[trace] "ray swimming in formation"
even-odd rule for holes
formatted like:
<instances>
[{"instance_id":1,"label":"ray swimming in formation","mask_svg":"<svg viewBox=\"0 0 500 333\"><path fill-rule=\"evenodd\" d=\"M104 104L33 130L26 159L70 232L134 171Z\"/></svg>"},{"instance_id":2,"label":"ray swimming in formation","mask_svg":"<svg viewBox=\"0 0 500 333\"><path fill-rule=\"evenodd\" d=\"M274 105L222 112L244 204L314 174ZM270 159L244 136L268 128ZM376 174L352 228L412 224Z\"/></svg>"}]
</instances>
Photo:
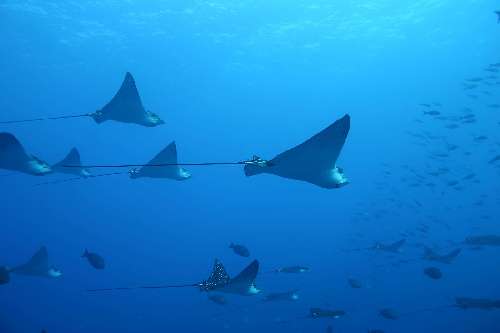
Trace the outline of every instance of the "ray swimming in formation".
<instances>
[{"instance_id":1,"label":"ray swimming in formation","mask_svg":"<svg viewBox=\"0 0 500 333\"><path fill-rule=\"evenodd\" d=\"M445 264L451 264L454 259L456 259L461 252L461 249L456 249L447 254L443 255L441 255L437 253L429 247L425 247L424 250L425 251L423 257L424 260L433 261Z\"/></svg>"},{"instance_id":2,"label":"ray swimming in formation","mask_svg":"<svg viewBox=\"0 0 500 333\"><path fill-rule=\"evenodd\" d=\"M135 81L131 74L128 71L120 88L114 97L101 109L89 115L99 124L109 120L127 123L132 123L149 127L153 127L164 124L164 121L159 118L159 116L152 112L146 111L143 105L135 83Z\"/></svg>"},{"instance_id":3,"label":"ray swimming in formation","mask_svg":"<svg viewBox=\"0 0 500 333\"><path fill-rule=\"evenodd\" d=\"M350 127L350 115L345 116L303 143L280 154L268 162L266 166L245 165L244 171L246 176L252 176L265 173L271 174L286 178L308 182L324 188L339 188L349 183L344 174L343 169L337 166L336 163L348 135Z\"/></svg>"},{"instance_id":4,"label":"ray swimming in formation","mask_svg":"<svg viewBox=\"0 0 500 333\"><path fill-rule=\"evenodd\" d=\"M52 169L54 172L75 175L81 177L86 178L90 176L90 172L86 169L81 167L82 164L79 151L75 148L72 148L68 155L64 159L57 163L52 166ZM65 167L65 165L71 165L76 167L69 168Z\"/></svg>"},{"instance_id":5,"label":"ray swimming in formation","mask_svg":"<svg viewBox=\"0 0 500 333\"><path fill-rule=\"evenodd\" d=\"M52 172L51 168L48 164L37 157L26 152L24 148L14 135L7 133L0 133L0 168L12 171L15 171L37 176L40 176L48 174Z\"/></svg>"},{"instance_id":6,"label":"ray swimming in formation","mask_svg":"<svg viewBox=\"0 0 500 333\"><path fill-rule=\"evenodd\" d=\"M250 264L234 278L230 278L223 265L219 260L215 260L213 269L208 279L198 283L174 285L165 285L130 287L92 289L86 290L89 292L97 292L121 290L150 289L162 289L175 288L198 287L200 291L207 292L214 292L234 294L244 296L258 295L261 291L255 285L256 278L259 270L259 263L256 259Z\"/></svg>"},{"instance_id":7,"label":"ray swimming in formation","mask_svg":"<svg viewBox=\"0 0 500 333\"><path fill-rule=\"evenodd\" d=\"M129 72L127 72L120 88L113 98L101 109L93 113L89 113L74 115L67 115L18 120L4 121L0 121L0 124L9 124L31 122L50 120L68 119L72 118L91 117L98 124L111 120L126 123L131 123L148 127L154 127L164 124L164 121L155 113L145 110L133 77Z\"/></svg>"},{"instance_id":8,"label":"ray swimming in formation","mask_svg":"<svg viewBox=\"0 0 500 333\"><path fill-rule=\"evenodd\" d=\"M190 178L191 174L185 169L178 166L177 148L175 142L172 142L161 151L150 161L146 165L139 168L132 169L129 173L132 179L142 178L146 177L151 178L157 178L179 180L185 180ZM149 165L167 165L164 167L155 167Z\"/></svg>"},{"instance_id":9,"label":"ray swimming in formation","mask_svg":"<svg viewBox=\"0 0 500 333\"><path fill-rule=\"evenodd\" d=\"M216 162L182 163L177 162L175 142L172 143L149 163L145 164L91 165L63 165L67 168L134 168L129 173L132 178L148 177L159 178L168 178L180 180L189 178L191 174L179 166L204 166L227 165L244 165L245 175L250 176L260 173L271 173L286 178L304 181L326 188L339 188L348 183L341 168L337 167L336 163L347 137L350 127L350 117L346 115L327 128L303 143L277 156L273 160L269 161L256 156L249 160L233 162Z\"/></svg>"},{"instance_id":10,"label":"ray swimming in formation","mask_svg":"<svg viewBox=\"0 0 500 333\"><path fill-rule=\"evenodd\" d=\"M61 271L49 265L48 260L48 253L47 248L43 246L37 251L27 263L18 266L11 269L11 272L14 274L39 277L56 278L60 277L62 275Z\"/></svg>"}]
</instances>

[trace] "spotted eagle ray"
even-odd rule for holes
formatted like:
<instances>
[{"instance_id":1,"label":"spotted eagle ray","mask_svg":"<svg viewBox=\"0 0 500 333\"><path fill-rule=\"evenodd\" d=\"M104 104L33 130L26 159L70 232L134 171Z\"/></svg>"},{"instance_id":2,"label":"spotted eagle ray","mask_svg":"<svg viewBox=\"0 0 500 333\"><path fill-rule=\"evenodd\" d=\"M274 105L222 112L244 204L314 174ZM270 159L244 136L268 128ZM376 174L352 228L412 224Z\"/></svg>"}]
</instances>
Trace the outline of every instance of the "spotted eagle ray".
<instances>
[{"instance_id":1,"label":"spotted eagle ray","mask_svg":"<svg viewBox=\"0 0 500 333\"><path fill-rule=\"evenodd\" d=\"M75 175L85 178L90 177L90 172L86 169L81 167L82 164L79 151L75 148L72 148L68 155L64 159L57 163L52 166L52 170L55 172L60 173ZM65 165L72 165L76 167L69 168L65 167Z\"/></svg>"},{"instance_id":2,"label":"spotted eagle ray","mask_svg":"<svg viewBox=\"0 0 500 333\"><path fill-rule=\"evenodd\" d=\"M32 276L52 278L57 278L62 275L61 271L49 265L48 260L48 252L46 247L42 246L30 259L29 261L24 264L18 266L11 269L10 272L14 274Z\"/></svg>"},{"instance_id":3,"label":"spotted eagle ray","mask_svg":"<svg viewBox=\"0 0 500 333\"><path fill-rule=\"evenodd\" d=\"M198 287L201 292L213 292L226 293L247 296L255 295L261 292L255 285L256 278L259 270L259 263L256 259L235 277L231 278L220 261L216 259L211 273L208 279L198 283L173 285L159 285L132 287L106 288L98 289L89 289L88 292L96 292L120 290L151 289L164 289L173 288Z\"/></svg>"},{"instance_id":4,"label":"spotted eagle ray","mask_svg":"<svg viewBox=\"0 0 500 333\"><path fill-rule=\"evenodd\" d=\"M147 164L125 164L109 165L103 164L99 165L73 166L69 165L65 167L101 168L147 168L152 173L151 168L165 168L175 166L204 166L227 165L243 165L246 176L252 176L257 174L266 173L274 174L286 178L308 182L324 188L339 188L349 183L344 174L343 169L337 166L336 162L345 143L350 127L350 115L345 116L303 143L277 156L269 161L255 155L249 160L233 162L207 162L191 163L163 162L153 161Z\"/></svg>"},{"instance_id":5,"label":"spotted eagle ray","mask_svg":"<svg viewBox=\"0 0 500 333\"><path fill-rule=\"evenodd\" d=\"M425 247L424 250L423 260L434 261L445 264L451 264L454 259L461 253L461 249L456 249L447 254L443 255L441 255L437 253L432 249L428 247Z\"/></svg>"},{"instance_id":6,"label":"spotted eagle ray","mask_svg":"<svg viewBox=\"0 0 500 333\"><path fill-rule=\"evenodd\" d=\"M0 121L0 124L7 124L33 122L39 121L50 120L68 119L73 118L90 117L98 124L111 120L119 122L136 124L148 127L153 127L164 124L164 121L156 114L145 109L143 105L133 76L127 72L120 88L113 98L101 109L91 113L36 118L20 120Z\"/></svg>"},{"instance_id":7,"label":"spotted eagle ray","mask_svg":"<svg viewBox=\"0 0 500 333\"><path fill-rule=\"evenodd\" d=\"M288 150L278 155L269 161L266 166L245 165L244 171L246 176L250 177L259 174L267 173L291 179L308 182L327 189L338 188L348 184L348 180L345 176L343 169L336 165L337 160L344 145L350 129L350 116L346 115L328 127L303 143Z\"/></svg>"},{"instance_id":8,"label":"spotted eagle ray","mask_svg":"<svg viewBox=\"0 0 500 333\"><path fill-rule=\"evenodd\" d=\"M134 179L146 177L153 178L159 178L179 180L185 180L190 178L191 174L185 169L178 166L177 150L175 141L172 142L160 152L150 161L146 165L139 168L132 169L129 173L131 178ZM156 165L159 164L164 164L168 165L162 168L155 167L149 165Z\"/></svg>"},{"instance_id":9,"label":"spotted eagle ray","mask_svg":"<svg viewBox=\"0 0 500 333\"><path fill-rule=\"evenodd\" d=\"M80 176L79 177L53 181L37 184L38 185L43 185L56 184L70 182L88 178L94 178L128 174L131 179L148 178L182 180L188 179L192 176L187 170L178 166L177 159L177 150L175 140L157 154L148 164L127 166L127 167L132 168L127 172L117 172L92 175L87 171L88 167L82 166L79 158L58 163L57 167L66 170L77 170L73 173ZM154 167L157 165L162 165L162 168ZM82 176L82 171L86 172L85 176Z\"/></svg>"},{"instance_id":10,"label":"spotted eagle ray","mask_svg":"<svg viewBox=\"0 0 500 333\"><path fill-rule=\"evenodd\" d=\"M358 248L352 249L342 250L342 252L353 252L365 250L371 250L384 252L395 253L399 253L402 246L406 243L406 239L402 239L396 242L387 244L380 242L376 242L375 245L369 247L363 248Z\"/></svg>"},{"instance_id":11,"label":"spotted eagle ray","mask_svg":"<svg viewBox=\"0 0 500 333\"><path fill-rule=\"evenodd\" d=\"M16 171L32 175L39 176L45 175L52 172L51 168L47 163L35 156L26 152L24 148L15 136L9 133L0 133L0 168L12 171Z\"/></svg>"}]
</instances>

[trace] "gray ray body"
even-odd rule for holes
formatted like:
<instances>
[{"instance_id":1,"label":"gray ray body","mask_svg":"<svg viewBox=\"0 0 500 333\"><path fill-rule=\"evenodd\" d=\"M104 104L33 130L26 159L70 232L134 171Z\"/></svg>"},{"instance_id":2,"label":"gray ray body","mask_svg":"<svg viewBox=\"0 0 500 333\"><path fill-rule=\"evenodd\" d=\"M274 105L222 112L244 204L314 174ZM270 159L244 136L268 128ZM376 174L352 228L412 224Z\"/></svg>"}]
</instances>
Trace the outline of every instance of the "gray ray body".
<instances>
[{"instance_id":1,"label":"gray ray body","mask_svg":"<svg viewBox=\"0 0 500 333\"><path fill-rule=\"evenodd\" d=\"M0 168L3 169L20 172L32 175L41 176L52 172L52 170L48 164L35 156L26 152L24 148L14 135L7 133L0 133Z\"/></svg>"},{"instance_id":2,"label":"gray ray body","mask_svg":"<svg viewBox=\"0 0 500 333\"><path fill-rule=\"evenodd\" d=\"M111 120L127 123L132 123L148 127L154 127L165 123L155 113L145 110L136 86L135 81L131 74L127 72L120 88L114 97L101 109L90 115L98 124Z\"/></svg>"},{"instance_id":3,"label":"gray ray body","mask_svg":"<svg viewBox=\"0 0 500 333\"><path fill-rule=\"evenodd\" d=\"M308 182L321 187L329 189L341 187L349 183L343 172L342 168L337 167L336 163L343 147L350 129L350 119L349 114L345 116L303 143L280 154L268 162L266 166L249 165L245 165L244 170L246 176L251 176L264 173L271 174L290 179Z\"/></svg>"},{"instance_id":4,"label":"gray ray body","mask_svg":"<svg viewBox=\"0 0 500 333\"><path fill-rule=\"evenodd\" d=\"M433 261L445 264L451 264L454 259L456 259L461 252L461 249L456 249L447 254L443 255L441 255L437 253L433 250L431 248L425 247L425 252L423 258L424 260Z\"/></svg>"},{"instance_id":5,"label":"gray ray body","mask_svg":"<svg viewBox=\"0 0 500 333\"><path fill-rule=\"evenodd\" d=\"M170 165L168 166L155 167L153 166L145 166L131 171L129 176L133 179L142 178L146 177L149 178L158 178L178 180L185 180L190 178L191 174L185 169L175 165ZM160 152L151 160L147 164L153 165L166 164L177 164L178 162L176 143L172 142Z\"/></svg>"},{"instance_id":6,"label":"gray ray body","mask_svg":"<svg viewBox=\"0 0 500 333\"><path fill-rule=\"evenodd\" d=\"M85 168L71 167L69 168L64 166L80 166L82 165L79 151L75 148L72 148L71 150L65 158L52 166L53 171L59 173L69 174L76 175L81 177L86 178L90 176L90 172Z\"/></svg>"},{"instance_id":7,"label":"gray ray body","mask_svg":"<svg viewBox=\"0 0 500 333\"><path fill-rule=\"evenodd\" d=\"M48 259L48 253L46 247L41 247L32 257L27 263L15 267L10 271L14 274L42 277L53 278L61 277L62 273L53 267L49 266Z\"/></svg>"}]
</instances>

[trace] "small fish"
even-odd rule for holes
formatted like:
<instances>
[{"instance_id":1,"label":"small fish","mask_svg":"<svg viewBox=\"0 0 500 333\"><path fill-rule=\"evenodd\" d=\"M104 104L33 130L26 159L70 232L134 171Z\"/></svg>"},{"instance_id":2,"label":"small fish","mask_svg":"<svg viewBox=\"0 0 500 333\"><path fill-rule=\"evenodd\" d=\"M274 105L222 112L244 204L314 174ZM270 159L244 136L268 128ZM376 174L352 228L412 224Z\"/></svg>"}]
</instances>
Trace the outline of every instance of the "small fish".
<instances>
[{"instance_id":1,"label":"small fish","mask_svg":"<svg viewBox=\"0 0 500 333\"><path fill-rule=\"evenodd\" d=\"M500 300L486 299L481 299L461 297L457 297L455 301L455 306L464 310L469 309L476 309L485 310L500 309Z\"/></svg>"},{"instance_id":2,"label":"small fish","mask_svg":"<svg viewBox=\"0 0 500 333\"><path fill-rule=\"evenodd\" d=\"M356 289L358 289L362 288L362 283L359 281L355 279L351 278L350 279L349 277L348 282L351 288Z\"/></svg>"},{"instance_id":3,"label":"small fish","mask_svg":"<svg viewBox=\"0 0 500 333\"><path fill-rule=\"evenodd\" d=\"M379 311L379 315L384 318L390 320L395 320L399 319L399 316L394 309L384 308Z\"/></svg>"},{"instance_id":4,"label":"small fish","mask_svg":"<svg viewBox=\"0 0 500 333\"><path fill-rule=\"evenodd\" d=\"M402 246L406 243L406 239L402 239L398 241L390 244L385 244L378 242L372 247L369 249L394 253L399 253L400 251Z\"/></svg>"},{"instance_id":5,"label":"small fish","mask_svg":"<svg viewBox=\"0 0 500 333\"><path fill-rule=\"evenodd\" d=\"M267 295L266 296L264 300L265 302L286 301L295 301L299 300L298 290L293 290L291 291L280 293L271 293Z\"/></svg>"},{"instance_id":6,"label":"small fish","mask_svg":"<svg viewBox=\"0 0 500 333\"><path fill-rule=\"evenodd\" d=\"M208 296L208 299L213 302L219 305L226 305L227 303L227 302L226 298L222 295L216 294L212 294Z\"/></svg>"},{"instance_id":7,"label":"small fish","mask_svg":"<svg viewBox=\"0 0 500 333\"><path fill-rule=\"evenodd\" d=\"M434 116L438 116L441 115L441 112L434 110L430 110L432 111L426 111L425 110L424 115Z\"/></svg>"},{"instance_id":8,"label":"small fish","mask_svg":"<svg viewBox=\"0 0 500 333\"><path fill-rule=\"evenodd\" d=\"M87 258L88 261L91 266L98 270L101 270L105 268L105 261L103 257L95 253L89 252L86 248L85 251L82 256L82 258Z\"/></svg>"},{"instance_id":9,"label":"small fish","mask_svg":"<svg viewBox=\"0 0 500 333\"><path fill-rule=\"evenodd\" d=\"M489 164L492 164L497 162L500 161L500 155L495 156L493 159L492 158L489 162Z\"/></svg>"},{"instance_id":10,"label":"small fish","mask_svg":"<svg viewBox=\"0 0 500 333\"><path fill-rule=\"evenodd\" d=\"M468 174L461 179L465 180L470 180L475 178L477 176L473 173L469 173L471 174Z\"/></svg>"},{"instance_id":11,"label":"small fish","mask_svg":"<svg viewBox=\"0 0 500 333\"><path fill-rule=\"evenodd\" d=\"M433 261L445 264L450 264L458 257L461 252L460 248L454 250L446 254L442 255L441 255L437 253L432 249L428 247L424 246L424 250L425 250L423 257L422 257L424 260Z\"/></svg>"},{"instance_id":12,"label":"small fish","mask_svg":"<svg viewBox=\"0 0 500 333\"><path fill-rule=\"evenodd\" d=\"M7 284L10 282L10 272L8 268L6 267L0 267L0 285Z\"/></svg>"},{"instance_id":13,"label":"small fish","mask_svg":"<svg viewBox=\"0 0 500 333\"><path fill-rule=\"evenodd\" d=\"M296 274L309 272L310 270L310 268L302 266L291 266L287 267L284 267L274 270L274 272L279 273Z\"/></svg>"},{"instance_id":14,"label":"small fish","mask_svg":"<svg viewBox=\"0 0 500 333\"><path fill-rule=\"evenodd\" d=\"M442 278L442 273L438 268L434 267L424 268L424 274L428 276L430 278L436 280L438 280Z\"/></svg>"},{"instance_id":15,"label":"small fish","mask_svg":"<svg viewBox=\"0 0 500 333\"><path fill-rule=\"evenodd\" d=\"M319 308L311 308L310 311L310 316L315 319L320 318L332 318L336 319L346 315L346 312L342 310L327 310Z\"/></svg>"},{"instance_id":16,"label":"small fish","mask_svg":"<svg viewBox=\"0 0 500 333\"><path fill-rule=\"evenodd\" d=\"M230 248L232 249L234 253L242 257L246 257L246 258L250 256L250 252L249 251L245 246L237 244L231 243L229 247Z\"/></svg>"},{"instance_id":17,"label":"small fish","mask_svg":"<svg viewBox=\"0 0 500 333\"><path fill-rule=\"evenodd\" d=\"M465 244L473 246L500 246L500 236L496 235L483 235L479 236L470 236L465 239Z\"/></svg>"},{"instance_id":18,"label":"small fish","mask_svg":"<svg viewBox=\"0 0 500 333\"><path fill-rule=\"evenodd\" d=\"M500 23L500 11L494 11L494 12L497 16L497 22Z\"/></svg>"}]
</instances>

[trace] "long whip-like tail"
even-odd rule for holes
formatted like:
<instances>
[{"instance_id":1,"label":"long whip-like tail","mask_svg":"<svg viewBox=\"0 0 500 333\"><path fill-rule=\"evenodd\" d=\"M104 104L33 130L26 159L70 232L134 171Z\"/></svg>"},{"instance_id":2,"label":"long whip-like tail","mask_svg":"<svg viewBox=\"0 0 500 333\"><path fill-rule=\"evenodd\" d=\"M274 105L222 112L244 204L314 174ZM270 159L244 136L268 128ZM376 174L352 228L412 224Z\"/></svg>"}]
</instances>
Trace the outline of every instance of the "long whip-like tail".
<instances>
[{"instance_id":1,"label":"long whip-like tail","mask_svg":"<svg viewBox=\"0 0 500 333\"><path fill-rule=\"evenodd\" d=\"M170 285L154 285L148 286L126 287L105 288L95 289L88 289L85 291L90 292L96 292L117 291L133 290L146 289L161 289L182 288L195 287L199 286L199 282L194 284Z\"/></svg>"},{"instance_id":2,"label":"long whip-like tail","mask_svg":"<svg viewBox=\"0 0 500 333\"><path fill-rule=\"evenodd\" d=\"M190 163L169 163L147 164L127 164L105 165L67 165L63 165L63 167L72 168L83 168L87 169L96 168L123 168L146 167L157 167L180 166L205 166L228 165L254 165L262 167L272 166L270 162L266 160L262 159L255 155L252 159L243 161L231 162L212 162Z\"/></svg>"},{"instance_id":3,"label":"long whip-like tail","mask_svg":"<svg viewBox=\"0 0 500 333\"><path fill-rule=\"evenodd\" d=\"M92 115L89 113L85 114L75 115L68 115L49 117L36 118L28 119L16 120L4 121L0 121L0 124L9 124L22 123L33 122L51 120L55 120L66 119L84 117L89 117Z\"/></svg>"},{"instance_id":4,"label":"long whip-like tail","mask_svg":"<svg viewBox=\"0 0 500 333\"><path fill-rule=\"evenodd\" d=\"M108 173L93 175L89 175L85 177L76 177L58 180L51 181L40 183L35 184L34 186L53 185L71 182L80 180L84 180L90 178L94 178L111 176L118 175L126 174L128 172L114 172L112 173Z\"/></svg>"},{"instance_id":5,"label":"long whip-like tail","mask_svg":"<svg viewBox=\"0 0 500 333\"><path fill-rule=\"evenodd\" d=\"M65 165L62 167L71 168L83 168L87 169L96 168L122 168L145 167L156 167L179 166L199 166L222 165L241 165L248 164L246 160L241 162L213 162L191 163L171 163L149 164L128 164L106 165L85 165L81 166L69 165Z\"/></svg>"}]
</instances>

